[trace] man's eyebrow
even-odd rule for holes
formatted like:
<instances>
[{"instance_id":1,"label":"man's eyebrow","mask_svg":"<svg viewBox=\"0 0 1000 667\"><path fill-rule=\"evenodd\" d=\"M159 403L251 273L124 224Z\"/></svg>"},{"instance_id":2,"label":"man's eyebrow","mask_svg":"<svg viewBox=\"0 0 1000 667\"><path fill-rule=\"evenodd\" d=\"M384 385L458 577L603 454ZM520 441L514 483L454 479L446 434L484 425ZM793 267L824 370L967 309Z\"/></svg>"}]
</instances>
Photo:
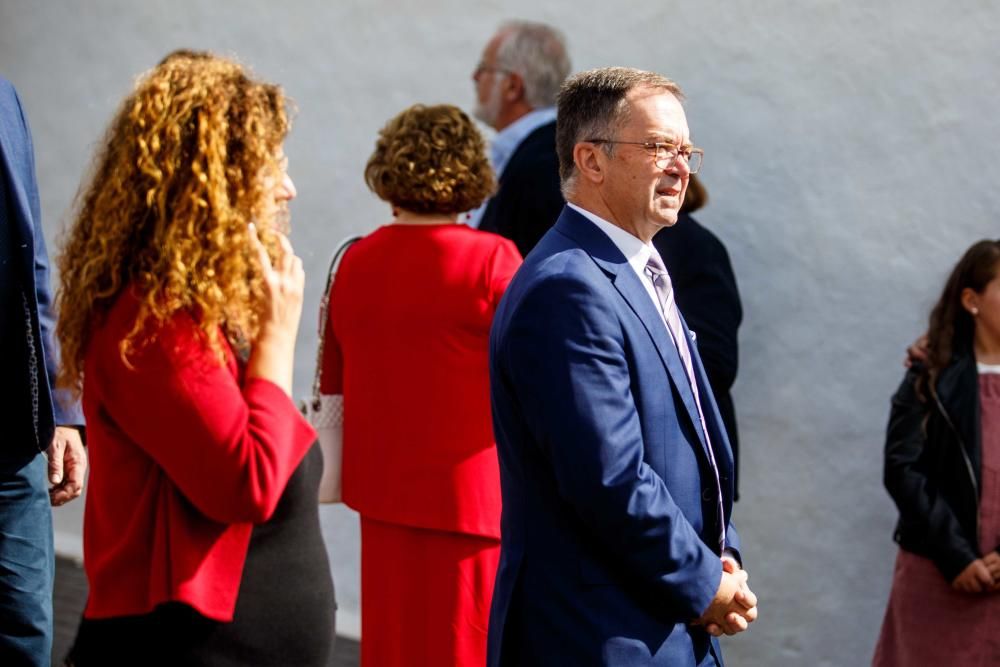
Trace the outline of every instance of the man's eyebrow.
<instances>
[{"instance_id":1,"label":"man's eyebrow","mask_svg":"<svg viewBox=\"0 0 1000 667\"><path fill-rule=\"evenodd\" d=\"M676 134L671 132L667 132L655 130L651 130L647 135L649 141L653 142L677 144Z\"/></svg>"}]
</instances>

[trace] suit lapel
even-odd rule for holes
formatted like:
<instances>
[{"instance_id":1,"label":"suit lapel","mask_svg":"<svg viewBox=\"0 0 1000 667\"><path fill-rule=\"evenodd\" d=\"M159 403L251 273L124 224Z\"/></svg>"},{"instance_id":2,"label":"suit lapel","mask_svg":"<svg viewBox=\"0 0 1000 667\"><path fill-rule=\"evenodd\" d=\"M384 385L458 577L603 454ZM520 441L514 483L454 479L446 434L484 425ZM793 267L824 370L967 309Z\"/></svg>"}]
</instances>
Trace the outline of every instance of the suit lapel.
<instances>
[{"instance_id":1,"label":"suit lapel","mask_svg":"<svg viewBox=\"0 0 1000 667\"><path fill-rule=\"evenodd\" d=\"M622 253L606 234L589 220L567 206L563 210L556 224L557 229L577 242L609 276L613 285L640 320L649 335L666 370L683 403L703 448L707 446L693 392L682 361L659 312L642 284Z\"/></svg>"}]
</instances>

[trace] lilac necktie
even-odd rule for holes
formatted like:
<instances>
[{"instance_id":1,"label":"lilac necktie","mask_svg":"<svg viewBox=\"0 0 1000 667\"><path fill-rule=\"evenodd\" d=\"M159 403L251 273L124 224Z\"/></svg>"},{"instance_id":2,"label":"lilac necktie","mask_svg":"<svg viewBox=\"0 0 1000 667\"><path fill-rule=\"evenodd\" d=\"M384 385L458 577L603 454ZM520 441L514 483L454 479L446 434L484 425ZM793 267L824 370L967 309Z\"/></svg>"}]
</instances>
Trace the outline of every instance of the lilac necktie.
<instances>
[{"instance_id":1,"label":"lilac necktie","mask_svg":"<svg viewBox=\"0 0 1000 667\"><path fill-rule=\"evenodd\" d=\"M725 545L725 521L721 486L718 469L709 437L695 377L691 354L674 298L672 286L668 272L660 259L656 255L651 255L645 267L646 273L653 285L661 310L663 318L683 364L694 397L707 447L709 460L715 477L719 512L720 530L720 551Z\"/></svg>"}]
</instances>

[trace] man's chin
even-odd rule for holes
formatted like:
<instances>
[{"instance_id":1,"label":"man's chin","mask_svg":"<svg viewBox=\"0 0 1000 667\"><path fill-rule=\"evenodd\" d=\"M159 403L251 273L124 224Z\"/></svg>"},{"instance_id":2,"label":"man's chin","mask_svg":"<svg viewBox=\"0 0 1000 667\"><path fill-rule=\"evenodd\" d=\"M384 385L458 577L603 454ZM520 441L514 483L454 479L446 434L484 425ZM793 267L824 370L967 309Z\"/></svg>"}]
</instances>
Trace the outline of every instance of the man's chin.
<instances>
[{"instance_id":1,"label":"man's chin","mask_svg":"<svg viewBox=\"0 0 1000 667\"><path fill-rule=\"evenodd\" d=\"M660 227L669 227L674 225L678 222L679 210L670 210L668 211L664 211L659 214L653 223Z\"/></svg>"},{"instance_id":2,"label":"man's chin","mask_svg":"<svg viewBox=\"0 0 1000 667\"><path fill-rule=\"evenodd\" d=\"M478 105L473 109L472 115L475 119L490 127L493 127L496 121L496 114L491 113L492 110L482 106Z\"/></svg>"}]
</instances>

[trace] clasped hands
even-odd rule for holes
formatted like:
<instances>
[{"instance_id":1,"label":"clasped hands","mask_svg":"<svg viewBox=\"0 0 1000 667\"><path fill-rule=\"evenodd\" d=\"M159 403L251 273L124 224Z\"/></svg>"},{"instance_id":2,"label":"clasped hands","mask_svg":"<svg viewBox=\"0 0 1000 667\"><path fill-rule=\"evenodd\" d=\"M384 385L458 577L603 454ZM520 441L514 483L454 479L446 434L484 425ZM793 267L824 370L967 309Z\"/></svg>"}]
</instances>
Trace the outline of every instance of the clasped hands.
<instances>
[{"instance_id":1,"label":"clasped hands","mask_svg":"<svg viewBox=\"0 0 1000 667\"><path fill-rule=\"evenodd\" d=\"M748 576L735 559L729 556L722 556L723 571L721 582L714 598L703 614L693 623L704 627L709 634L717 637L723 634L732 635L745 631L758 615L756 596L747 585Z\"/></svg>"},{"instance_id":2,"label":"clasped hands","mask_svg":"<svg viewBox=\"0 0 1000 667\"><path fill-rule=\"evenodd\" d=\"M952 587L959 591L972 594L983 593L991 593L1000 591L1000 555L994 550L971 562L951 583Z\"/></svg>"}]
</instances>

